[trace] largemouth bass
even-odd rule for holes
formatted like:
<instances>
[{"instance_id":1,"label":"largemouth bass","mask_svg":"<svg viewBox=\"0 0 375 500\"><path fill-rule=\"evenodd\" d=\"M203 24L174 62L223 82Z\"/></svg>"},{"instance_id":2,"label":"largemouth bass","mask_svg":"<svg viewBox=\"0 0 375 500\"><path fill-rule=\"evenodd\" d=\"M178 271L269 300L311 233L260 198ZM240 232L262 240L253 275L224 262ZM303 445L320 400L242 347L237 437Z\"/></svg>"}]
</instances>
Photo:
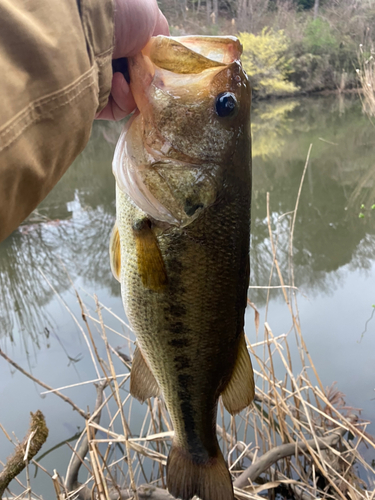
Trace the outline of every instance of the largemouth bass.
<instances>
[{"instance_id":1,"label":"largemouth bass","mask_svg":"<svg viewBox=\"0 0 375 500\"><path fill-rule=\"evenodd\" d=\"M167 464L167 486L173 496L186 500L196 495L203 500L233 500L233 491L231 477L216 438L216 420L218 397L222 396L225 407L233 415L250 405L254 395L253 373L243 331L249 276L250 202L251 196L250 91L249 83L240 63L241 45L235 37L188 37L172 38L159 36L152 39L141 53L128 60L131 88L139 111L129 121L117 145L113 165L117 188L117 220L110 242L111 265L115 276L120 281L124 306L129 321L137 336L137 344L131 373L130 392L141 401L162 394L172 421L175 433Z\"/></svg>"}]
</instances>

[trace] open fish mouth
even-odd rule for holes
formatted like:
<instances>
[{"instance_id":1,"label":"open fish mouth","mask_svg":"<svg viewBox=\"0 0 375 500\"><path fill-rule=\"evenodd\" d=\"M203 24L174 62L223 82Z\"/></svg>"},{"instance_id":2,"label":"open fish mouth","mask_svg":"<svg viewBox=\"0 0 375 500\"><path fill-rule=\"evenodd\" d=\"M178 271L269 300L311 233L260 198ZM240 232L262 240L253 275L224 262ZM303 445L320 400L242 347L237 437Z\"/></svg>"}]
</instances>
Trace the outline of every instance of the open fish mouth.
<instances>
[{"instance_id":1,"label":"open fish mouth","mask_svg":"<svg viewBox=\"0 0 375 500\"><path fill-rule=\"evenodd\" d=\"M175 38L159 36L152 38L141 53L129 59L130 86L139 111L129 120L116 147L113 164L113 171L119 188L128 195L134 204L154 220L180 227L186 226L192 222L208 207L216 201L222 182L222 165L229 160L227 151L234 151L229 145L235 142L236 126L236 117L240 108L241 88L246 77L239 62L242 46L235 37L181 37Z\"/></svg>"}]
</instances>

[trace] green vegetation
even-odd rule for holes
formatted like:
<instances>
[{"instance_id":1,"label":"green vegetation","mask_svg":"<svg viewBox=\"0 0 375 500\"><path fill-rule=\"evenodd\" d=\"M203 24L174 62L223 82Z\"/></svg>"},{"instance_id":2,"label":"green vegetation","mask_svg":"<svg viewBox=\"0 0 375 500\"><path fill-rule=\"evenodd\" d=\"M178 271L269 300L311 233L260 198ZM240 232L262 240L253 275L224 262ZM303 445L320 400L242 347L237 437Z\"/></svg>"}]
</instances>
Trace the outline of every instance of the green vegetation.
<instances>
[{"instance_id":1,"label":"green vegetation","mask_svg":"<svg viewBox=\"0 0 375 500\"><path fill-rule=\"evenodd\" d=\"M228 35L239 35L244 45L243 61L253 86L255 97L262 98L266 97L327 90L340 92L356 88L373 76L373 62L371 48L375 39L375 4L374 0L272 0L160 0L159 4L170 21L172 34L177 35L191 34ZM358 63L358 53L363 54L364 66ZM367 46L366 52L361 48Z\"/></svg>"},{"instance_id":2,"label":"green vegetation","mask_svg":"<svg viewBox=\"0 0 375 500\"><path fill-rule=\"evenodd\" d=\"M240 40L243 45L243 65L248 75L252 82L253 89L260 96L266 96L270 94L279 95L283 95L296 92L298 89L292 82L288 81L292 60L287 58L288 44L288 40L282 30L276 32L271 29L264 28L260 34L256 35L249 33L239 33Z\"/></svg>"},{"instance_id":3,"label":"green vegetation","mask_svg":"<svg viewBox=\"0 0 375 500\"><path fill-rule=\"evenodd\" d=\"M364 204L361 204L360 210L362 211L360 212L358 217L360 218L364 218L365 216L365 214L366 208ZM374 204L369 208L372 210L374 210L375 208L375 204Z\"/></svg>"}]
</instances>

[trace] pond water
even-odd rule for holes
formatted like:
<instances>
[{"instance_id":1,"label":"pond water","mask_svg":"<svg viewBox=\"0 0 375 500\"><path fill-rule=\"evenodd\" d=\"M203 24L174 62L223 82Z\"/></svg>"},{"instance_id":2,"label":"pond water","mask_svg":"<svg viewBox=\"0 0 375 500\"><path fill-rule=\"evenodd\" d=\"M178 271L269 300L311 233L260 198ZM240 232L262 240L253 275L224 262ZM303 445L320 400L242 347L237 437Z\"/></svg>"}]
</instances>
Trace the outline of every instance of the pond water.
<instances>
[{"instance_id":1,"label":"pond water","mask_svg":"<svg viewBox=\"0 0 375 500\"><path fill-rule=\"evenodd\" d=\"M336 382L348 405L363 409L362 418L373 422L367 430L375 434L375 208L375 136L375 129L362 111L357 97L319 97L258 103L253 110L253 185L250 298L265 319L267 292L269 296L267 319L276 335L288 332L292 324L279 288L256 288L269 285L272 256L268 233L266 196L268 191L271 227L278 232L279 261L286 283L288 283L288 234L309 146L313 146L302 189L294 229L294 281L298 289L299 311L304 338L324 387ZM51 387L59 387L97 378L96 372L79 328L81 313L71 282L94 311L93 294L117 315L125 319L120 297L120 286L111 274L108 255L108 243L115 216L115 187L111 169L112 152L122 126L97 122L94 127L90 144L35 213L0 246L0 347L16 362ZM10 366L0 357L0 422L8 432L22 439L28 427L29 412L39 409L45 414L50 433L45 451L74 436L83 424L80 416L54 395L40 395L43 389ZM52 473L54 468L64 475L71 452L65 444L40 461ZM83 408L92 407L96 391L91 384L70 389L65 393ZM50 480L40 474L32 480L33 490L51 499L53 492ZM12 452L12 446L0 430L0 461ZM247 332L250 339L254 336L253 321L249 316ZM125 339L115 341L126 353L128 345ZM280 285L275 272L270 285ZM107 315L106 323L110 325L114 317ZM124 325L123 335L130 335Z\"/></svg>"}]
</instances>

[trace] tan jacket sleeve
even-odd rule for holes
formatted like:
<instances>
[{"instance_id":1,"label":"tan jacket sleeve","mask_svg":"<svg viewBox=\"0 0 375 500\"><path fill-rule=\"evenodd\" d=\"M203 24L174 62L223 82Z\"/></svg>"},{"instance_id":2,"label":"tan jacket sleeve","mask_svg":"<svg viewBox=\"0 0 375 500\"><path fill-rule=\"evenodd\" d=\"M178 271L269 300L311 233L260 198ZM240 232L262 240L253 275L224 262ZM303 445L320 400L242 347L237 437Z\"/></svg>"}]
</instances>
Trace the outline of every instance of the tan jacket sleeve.
<instances>
[{"instance_id":1,"label":"tan jacket sleeve","mask_svg":"<svg viewBox=\"0 0 375 500\"><path fill-rule=\"evenodd\" d=\"M114 33L112 0L64 0L0 0L0 241L7 237L49 192L86 144L89 138L95 114L105 106L110 92L112 76L111 63Z\"/></svg>"}]
</instances>

